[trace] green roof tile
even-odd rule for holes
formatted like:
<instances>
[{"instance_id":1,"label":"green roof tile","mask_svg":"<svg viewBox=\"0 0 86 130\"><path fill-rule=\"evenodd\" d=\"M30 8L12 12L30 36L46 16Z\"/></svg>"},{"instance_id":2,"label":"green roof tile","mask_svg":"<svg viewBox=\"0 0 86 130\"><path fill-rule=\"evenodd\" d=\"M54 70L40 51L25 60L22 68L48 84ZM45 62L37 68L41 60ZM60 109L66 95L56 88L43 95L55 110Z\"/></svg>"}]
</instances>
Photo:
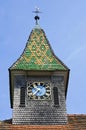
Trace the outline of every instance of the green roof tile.
<instances>
[{"instance_id":1,"label":"green roof tile","mask_svg":"<svg viewBox=\"0 0 86 130\"><path fill-rule=\"evenodd\" d=\"M41 29L34 28L31 33L28 40L25 48L22 54L18 60L9 68L12 70L16 69L19 70L64 70L68 69L66 67L54 54L46 37L44 31L40 28Z\"/></svg>"}]
</instances>

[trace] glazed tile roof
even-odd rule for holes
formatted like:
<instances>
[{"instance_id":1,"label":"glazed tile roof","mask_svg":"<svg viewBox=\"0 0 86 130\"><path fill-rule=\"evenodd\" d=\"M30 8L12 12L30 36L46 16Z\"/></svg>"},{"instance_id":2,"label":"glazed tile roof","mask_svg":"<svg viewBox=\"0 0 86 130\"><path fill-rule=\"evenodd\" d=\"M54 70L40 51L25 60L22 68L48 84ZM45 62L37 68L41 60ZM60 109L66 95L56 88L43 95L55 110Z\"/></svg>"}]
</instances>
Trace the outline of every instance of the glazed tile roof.
<instances>
[{"instance_id":1,"label":"glazed tile roof","mask_svg":"<svg viewBox=\"0 0 86 130\"><path fill-rule=\"evenodd\" d=\"M74 115L68 115L68 124L64 125L53 125L49 126L51 125L44 126L46 125L42 126L41 125L39 126L25 125L13 125L7 121L0 122L0 130L86 130L86 115L82 114L78 115L76 114L72 114Z\"/></svg>"},{"instance_id":2,"label":"glazed tile roof","mask_svg":"<svg viewBox=\"0 0 86 130\"><path fill-rule=\"evenodd\" d=\"M44 31L40 28L34 28L32 31L28 40L25 48L22 54L18 60L9 68L12 70L64 70L68 69L66 67L54 54L46 37Z\"/></svg>"}]
</instances>

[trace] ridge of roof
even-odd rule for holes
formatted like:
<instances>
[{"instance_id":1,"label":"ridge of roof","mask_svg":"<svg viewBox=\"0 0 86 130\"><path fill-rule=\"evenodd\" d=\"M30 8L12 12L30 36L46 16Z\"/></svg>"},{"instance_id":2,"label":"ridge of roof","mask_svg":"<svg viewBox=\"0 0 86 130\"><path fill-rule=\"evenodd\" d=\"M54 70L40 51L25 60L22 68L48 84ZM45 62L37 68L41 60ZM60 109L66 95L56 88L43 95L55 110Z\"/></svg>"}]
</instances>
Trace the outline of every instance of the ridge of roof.
<instances>
[{"instance_id":1,"label":"ridge of roof","mask_svg":"<svg viewBox=\"0 0 86 130\"><path fill-rule=\"evenodd\" d=\"M44 33L43 29L39 28L36 24L36 26L32 31L30 35L25 48L23 52L19 58L10 68L12 70L65 70L69 69L59 60L60 59L56 57L50 45L48 40L47 39L45 35L45 31Z\"/></svg>"}]
</instances>

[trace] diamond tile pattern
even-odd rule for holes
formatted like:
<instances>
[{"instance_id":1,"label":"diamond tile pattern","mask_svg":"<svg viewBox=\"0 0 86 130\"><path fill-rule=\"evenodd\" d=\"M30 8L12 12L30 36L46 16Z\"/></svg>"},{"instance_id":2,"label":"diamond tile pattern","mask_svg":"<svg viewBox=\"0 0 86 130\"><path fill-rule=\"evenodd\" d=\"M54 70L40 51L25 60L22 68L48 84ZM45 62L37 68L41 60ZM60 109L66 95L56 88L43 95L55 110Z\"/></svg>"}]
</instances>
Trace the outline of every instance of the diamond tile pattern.
<instances>
[{"instance_id":1,"label":"diamond tile pattern","mask_svg":"<svg viewBox=\"0 0 86 130\"><path fill-rule=\"evenodd\" d=\"M27 70L66 70L66 68L63 64L54 54L47 39L43 30L42 29L38 29L37 28L33 29L28 40L25 48L22 54L18 60L12 65L10 69L14 69Z\"/></svg>"}]
</instances>

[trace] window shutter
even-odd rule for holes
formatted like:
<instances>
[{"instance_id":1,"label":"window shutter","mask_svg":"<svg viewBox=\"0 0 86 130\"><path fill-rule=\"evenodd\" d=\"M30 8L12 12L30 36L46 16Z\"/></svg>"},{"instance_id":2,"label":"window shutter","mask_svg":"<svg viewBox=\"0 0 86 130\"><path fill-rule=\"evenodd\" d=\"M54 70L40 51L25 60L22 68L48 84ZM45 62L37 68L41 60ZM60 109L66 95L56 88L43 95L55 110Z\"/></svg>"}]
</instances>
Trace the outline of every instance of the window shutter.
<instances>
[{"instance_id":1,"label":"window shutter","mask_svg":"<svg viewBox=\"0 0 86 130\"><path fill-rule=\"evenodd\" d=\"M53 88L54 100L54 105L57 106L59 105L59 101L58 92L58 88L56 87Z\"/></svg>"},{"instance_id":2,"label":"window shutter","mask_svg":"<svg viewBox=\"0 0 86 130\"><path fill-rule=\"evenodd\" d=\"M20 90L20 106L23 106L24 108L25 104L25 87L21 87Z\"/></svg>"}]
</instances>

